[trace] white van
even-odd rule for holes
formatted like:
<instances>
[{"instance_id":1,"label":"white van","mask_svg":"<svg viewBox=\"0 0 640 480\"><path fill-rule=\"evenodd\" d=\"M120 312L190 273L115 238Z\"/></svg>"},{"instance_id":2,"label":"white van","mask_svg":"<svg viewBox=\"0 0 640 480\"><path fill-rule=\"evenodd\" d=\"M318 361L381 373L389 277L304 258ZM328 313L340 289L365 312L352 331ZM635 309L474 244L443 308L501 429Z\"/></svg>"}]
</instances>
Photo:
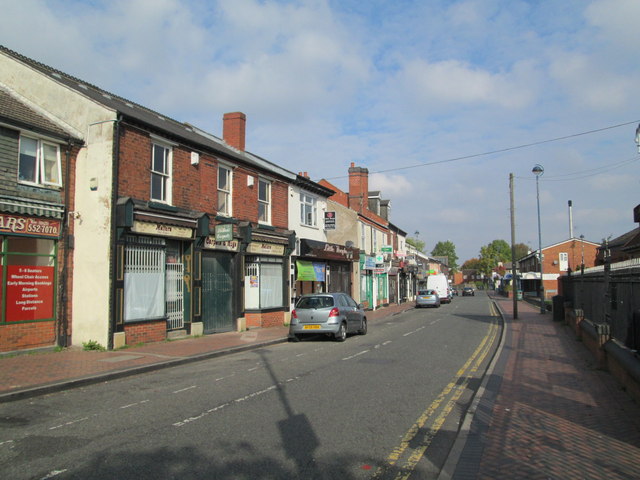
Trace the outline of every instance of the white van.
<instances>
[{"instance_id":1,"label":"white van","mask_svg":"<svg viewBox=\"0 0 640 480\"><path fill-rule=\"evenodd\" d=\"M441 274L429 275L427 278L427 289L432 289L436 290L440 298L441 303L451 303L451 298L449 294L449 287L447 278L444 274L440 273Z\"/></svg>"}]
</instances>

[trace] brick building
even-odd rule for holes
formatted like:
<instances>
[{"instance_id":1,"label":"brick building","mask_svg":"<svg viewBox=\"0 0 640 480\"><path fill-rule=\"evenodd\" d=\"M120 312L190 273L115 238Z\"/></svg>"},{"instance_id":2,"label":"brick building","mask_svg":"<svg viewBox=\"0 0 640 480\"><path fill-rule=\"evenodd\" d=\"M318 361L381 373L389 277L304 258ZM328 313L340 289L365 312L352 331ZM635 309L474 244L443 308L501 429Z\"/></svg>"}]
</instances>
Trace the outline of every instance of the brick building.
<instances>
[{"instance_id":1,"label":"brick building","mask_svg":"<svg viewBox=\"0 0 640 480\"><path fill-rule=\"evenodd\" d=\"M288 192L297 175L244 150L246 117L240 111L224 115L223 139L177 121L0 46L0 81L15 97L39 108L45 117L65 126L84 147L78 151L75 172L75 191L71 193L74 214L70 225L73 269L68 303L73 313L73 337L66 337L66 345L94 341L108 347L162 340L172 335L212 333L251 326L282 325L289 309L289 258L295 243L295 234L288 229ZM63 203L58 195L55 204Z\"/></svg>"}]
</instances>

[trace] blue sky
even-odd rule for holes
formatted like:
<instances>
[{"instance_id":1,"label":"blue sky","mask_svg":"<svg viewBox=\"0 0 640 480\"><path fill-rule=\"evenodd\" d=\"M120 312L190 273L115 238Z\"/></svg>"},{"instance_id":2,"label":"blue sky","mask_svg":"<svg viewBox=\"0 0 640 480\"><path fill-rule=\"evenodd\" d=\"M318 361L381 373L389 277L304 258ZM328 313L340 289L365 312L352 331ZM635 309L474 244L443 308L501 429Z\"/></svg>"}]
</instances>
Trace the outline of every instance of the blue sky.
<instances>
[{"instance_id":1,"label":"blue sky","mask_svg":"<svg viewBox=\"0 0 640 480\"><path fill-rule=\"evenodd\" d=\"M479 255L480 248L498 238L510 242L509 173L515 174L516 241L537 248L538 240L534 164L542 164L546 170L540 181L543 246L569 239L568 200L573 200L573 234L596 242L634 229L632 210L640 201L639 151L633 139L640 116L640 3L636 0L484 0L452 1L310 0L306 1L234 0L112 0L108 1L0 0L0 44L183 122L189 122L221 137L223 113L242 110L247 116L247 149L295 172L307 171L315 181L325 177L346 190L349 163L370 169L370 187L392 201L391 222L412 235L418 230L429 252L438 241L454 242L460 262Z\"/></svg>"}]
</instances>

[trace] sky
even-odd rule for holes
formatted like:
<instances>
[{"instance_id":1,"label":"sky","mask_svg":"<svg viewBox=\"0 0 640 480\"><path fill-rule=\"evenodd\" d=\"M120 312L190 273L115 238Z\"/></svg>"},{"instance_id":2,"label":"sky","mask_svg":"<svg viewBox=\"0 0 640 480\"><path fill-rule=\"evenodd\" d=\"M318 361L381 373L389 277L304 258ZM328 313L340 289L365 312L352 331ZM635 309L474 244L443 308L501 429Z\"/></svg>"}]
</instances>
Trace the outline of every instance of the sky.
<instances>
[{"instance_id":1,"label":"sky","mask_svg":"<svg viewBox=\"0 0 640 480\"><path fill-rule=\"evenodd\" d=\"M453 242L460 264L479 255L480 248L499 238L511 243L510 177L513 173L515 241L538 249L537 189L533 166L542 165L545 171L538 179L542 246L552 245L574 236L598 243L637 228L632 209L640 203L639 155L634 133L640 121L640 1L631 0L0 0L0 43L6 47L132 101L221 137L223 113L241 111L247 115L246 149L294 172L307 172L314 181L325 179L347 191L350 163L369 169L369 187L391 201L391 223L425 243L428 254L438 242ZM571 223L568 202L573 203Z\"/></svg>"}]
</instances>

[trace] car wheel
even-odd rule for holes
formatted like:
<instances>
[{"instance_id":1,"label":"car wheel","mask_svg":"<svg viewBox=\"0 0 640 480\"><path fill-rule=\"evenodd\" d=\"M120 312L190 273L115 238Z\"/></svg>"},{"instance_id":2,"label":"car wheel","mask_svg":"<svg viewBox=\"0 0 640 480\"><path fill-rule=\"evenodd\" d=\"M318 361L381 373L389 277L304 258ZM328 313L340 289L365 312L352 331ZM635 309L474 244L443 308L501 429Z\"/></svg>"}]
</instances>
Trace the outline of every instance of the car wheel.
<instances>
[{"instance_id":1,"label":"car wheel","mask_svg":"<svg viewBox=\"0 0 640 480\"><path fill-rule=\"evenodd\" d=\"M335 340L339 342L341 342L345 341L347 336L346 325L345 323L342 323L339 328L338 332L336 332L335 336Z\"/></svg>"},{"instance_id":2,"label":"car wheel","mask_svg":"<svg viewBox=\"0 0 640 480\"><path fill-rule=\"evenodd\" d=\"M367 333L367 319L365 318L363 318L361 328L359 332L360 335L366 335Z\"/></svg>"}]
</instances>

